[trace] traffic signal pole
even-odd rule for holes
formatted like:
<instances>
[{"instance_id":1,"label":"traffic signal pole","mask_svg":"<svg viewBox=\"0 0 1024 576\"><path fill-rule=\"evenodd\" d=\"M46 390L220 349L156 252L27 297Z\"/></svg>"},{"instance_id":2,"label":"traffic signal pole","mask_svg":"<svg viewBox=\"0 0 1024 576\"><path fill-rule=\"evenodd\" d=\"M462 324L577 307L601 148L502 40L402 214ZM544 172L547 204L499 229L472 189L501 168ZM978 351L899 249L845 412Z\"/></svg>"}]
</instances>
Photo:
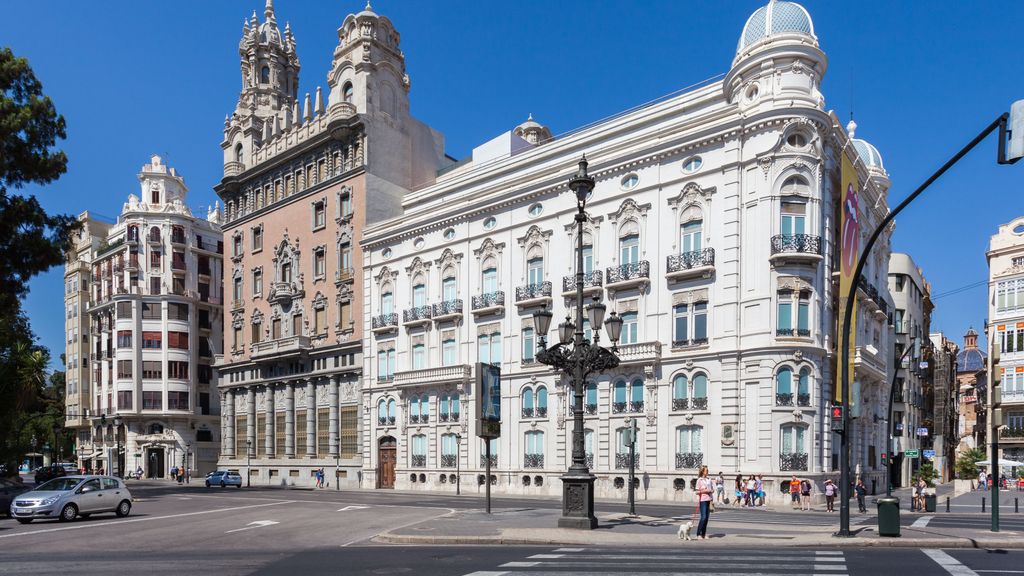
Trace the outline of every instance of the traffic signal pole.
<instances>
[{"instance_id":1,"label":"traffic signal pole","mask_svg":"<svg viewBox=\"0 0 1024 576\"><path fill-rule=\"evenodd\" d=\"M894 370L886 415L886 423L888 428L886 436L887 440L887 444L888 458L885 469L886 493L886 497L892 497L891 464L894 455L893 428L892 417L896 382L900 367L910 351L917 336L912 336L907 344L906 348L898 361Z\"/></svg>"}]
</instances>

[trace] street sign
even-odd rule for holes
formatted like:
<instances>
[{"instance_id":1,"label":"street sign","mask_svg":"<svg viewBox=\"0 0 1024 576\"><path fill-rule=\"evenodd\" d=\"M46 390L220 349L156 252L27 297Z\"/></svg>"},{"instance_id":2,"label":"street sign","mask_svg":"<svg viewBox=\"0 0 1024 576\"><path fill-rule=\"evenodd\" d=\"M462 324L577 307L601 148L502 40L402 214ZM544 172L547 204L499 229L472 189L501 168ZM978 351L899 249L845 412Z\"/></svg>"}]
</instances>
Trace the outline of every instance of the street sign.
<instances>
[{"instance_id":1,"label":"street sign","mask_svg":"<svg viewBox=\"0 0 1024 576\"><path fill-rule=\"evenodd\" d=\"M917 428L916 432L918 437L924 437L928 436L928 428L924 427L919 427L921 428Z\"/></svg>"},{"instance_id":2,"label":"street sign","mask_svg":"<svg viewBox=\"0 0 1024 576\"><path fill-rule=\"evenodd\" d=\"M499 366L483 363L477 363L476 398L474 404L474 417L479 421L477 435L482 438L500 438L501 424L501 371Z\"/></svg>"},{"instance_id":3,"label":"street sign","mask_svg":"<svg viewBox=\"0 0 1024 576\"><path fill-rule=\"evenodd\" d=\"M932 458L936 456L936 454L935 450L923 450L923 456L926 458Z\"/></svg>"},{"instance_id":4,"label":"street sign","mask_svg":"<svg viewBox=\"0 0 1024 576\"><path fill-rule=\"evenodd\" d=\"M917 458L919 455L918 450L914 449L915 450L907 450L904 452L904 456L908 458Z\"/></svg>"}]
</instances>

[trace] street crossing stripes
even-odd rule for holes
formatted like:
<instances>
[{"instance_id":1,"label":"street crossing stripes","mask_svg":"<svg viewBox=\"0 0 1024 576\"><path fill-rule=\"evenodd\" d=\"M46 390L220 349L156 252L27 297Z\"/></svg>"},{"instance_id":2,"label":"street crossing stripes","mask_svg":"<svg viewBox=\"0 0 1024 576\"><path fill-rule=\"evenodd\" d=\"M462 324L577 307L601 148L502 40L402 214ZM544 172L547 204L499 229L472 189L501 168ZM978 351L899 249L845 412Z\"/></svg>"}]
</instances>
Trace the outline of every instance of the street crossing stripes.
<instances>
[{"instance_id":1,"label":"street crossing stripes","mask_svg":"<svg viewBox=\"0 0 1024 576\"><path fill-rule=\"evenodd\" d=\"M490 571L474 572L465 576L584 576L598 573L612 575L641 574L652 576L728 576L736 575L845 576L849 573L843 551L818 551L799 549L748 551L738 554L731 550L703 547L698 543L687 543L685 548L648 549L622 548L559 548L547 553L534 554L520 560L507 562Z\"/></svg>"}]
</instances>

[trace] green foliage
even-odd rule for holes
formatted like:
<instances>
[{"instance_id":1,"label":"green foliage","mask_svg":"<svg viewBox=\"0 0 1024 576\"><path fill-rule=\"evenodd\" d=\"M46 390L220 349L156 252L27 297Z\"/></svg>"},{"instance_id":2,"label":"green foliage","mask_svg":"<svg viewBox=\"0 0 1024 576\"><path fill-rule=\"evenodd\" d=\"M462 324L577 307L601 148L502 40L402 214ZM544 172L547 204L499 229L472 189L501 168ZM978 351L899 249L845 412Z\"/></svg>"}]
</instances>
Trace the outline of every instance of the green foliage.
<instances>
[{"instance_id":1,"label":"green foliage","mask_svg":"<svg viewBox=\"0 0 1024 576\"><path fill-rule=\"evenodd\" d=\"M920 467L914 477L914 483L920 478L924 479L929 487L935 486L935 479L939 476L938 472L934 469L934 465L930 461L925 461Z\"/></svg>"},{"instance_id":2,"label":"green foliage","mask_svg":"<svg viewBox=\"0 0 1024 576\"><path fill-rule=\"evenodd\" d=\"M959 456L956 462L956 469L960 479L972 479L977 477L978 473L977 462L985 460L987 456L983 449L975 448L966 451Z\"/></svg>"}]
</instances>

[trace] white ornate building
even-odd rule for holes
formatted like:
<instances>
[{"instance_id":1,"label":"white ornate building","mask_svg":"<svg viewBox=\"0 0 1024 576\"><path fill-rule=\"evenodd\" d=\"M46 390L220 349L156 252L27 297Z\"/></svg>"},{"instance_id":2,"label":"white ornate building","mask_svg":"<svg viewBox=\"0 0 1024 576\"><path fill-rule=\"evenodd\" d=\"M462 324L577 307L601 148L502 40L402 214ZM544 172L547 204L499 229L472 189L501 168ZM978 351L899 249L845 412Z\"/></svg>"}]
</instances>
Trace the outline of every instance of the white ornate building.
<instances>
[{"instance_id":1,"label":"white ornate building","mask_svg":"<svg viewBox=\"0 0 1024 576\"><path fill-rule=\"evenodd\" d=\"M888 178L877 150L843 128L818 89L828 64L807 11L795 3L778 1L756 10L743 28L732 66L724 78L556 138L534 119L476 148L471 157L438 172L435 182L403 195L401 216L366 226L363 237L364 351L362 455L364 487L451 490L459 469L464 487L483 488L483 444L469 418L475 362L498 363L503 372L502 437L493 442L493 485L502 493L560 494L559 475L568 468L572 422L565 380L534 360L538 341L531 314L541 306L552 308L557 322L571 310L574 287L574 200L565 185L584 153L597 184L589 203L584 247L587 297L600 299L624 318L619 368L594 379L585 394L586 449L601 497L622 497L627 474L623 433L630 418L640 419L637 473L649 498L689 498L699 463L728 475L764 473L773 499L793 473L820 481L838 469L838 445L825 417L834 386L838 263L836 255L840 155L853 157L863 189L860 202L861 244L887 212ZM853 462L870 486L882 477L880 453L885 444L884 410L892 350L887 277L891 228L884 233L864 273L857 319Z\"/></svg>"},{"instance_id":2,"label":"white ornate building","mask_svg":"<svg viewBox=\"0 0 1024 576\"><path fill-rule=\"evenodd\" d=\"M1000 458L1006 460L1024 461L1024 217L1018 217L1000 227L991 238L987 258L989 270L988 324L985 331L989 342L999 342L1001 349L999 364L1002 378L1000 384L1003 421L999 430ZM991 390L980 390L976 399L982 413L976 424L985 425L982 438L992 429L991 410L985 411L984 407L990 403ZM986 445L985 449L991 458L991 449ZM987 371L987 364L981 368ZM993 439L987 438L989 445Z\"/></svg>"},{"instance_id":3,"label":"white ornate building","mask_svg":"<svg viewBox=\"0 0 1024 576\"><path fill-rule=\"evenodd\" d=\"M122 448L124 471L134 471L140 466L148 477L164 477L173 466L188 466L197 474L205 474L216 466L220 440L218 418L220 407L213 367L215 353L221 350L223 246L218 211L210 210L205 219L194 216L184 202L187 191L183 178L154 155L139 173L140 195L130 195L114 225L104 224L84 213L81 217L85 225L66 266L68 316L69 365L89 367L91 374L80 368L69 371L68 426L77 430L79 466L117 473L117 447Z\"/></svg>"}]
</instances>

